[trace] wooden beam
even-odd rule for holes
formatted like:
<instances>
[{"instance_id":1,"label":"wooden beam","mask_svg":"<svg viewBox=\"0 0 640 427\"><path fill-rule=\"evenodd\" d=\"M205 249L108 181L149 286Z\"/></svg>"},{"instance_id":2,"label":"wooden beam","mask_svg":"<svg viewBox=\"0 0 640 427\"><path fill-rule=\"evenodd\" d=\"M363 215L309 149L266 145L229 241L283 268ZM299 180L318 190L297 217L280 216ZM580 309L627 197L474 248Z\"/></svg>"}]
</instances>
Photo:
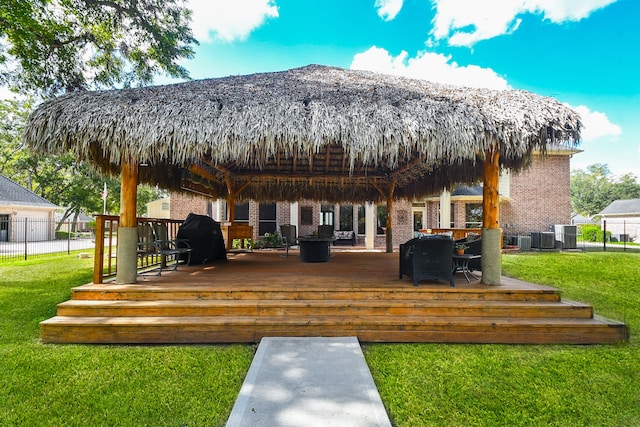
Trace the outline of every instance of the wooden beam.
<instances>
[{"instance_id":1,"label":"wooden beam","mask_svg":"<svg viewBox=\"0 0 640 427\"><path fill-rule=\"evenodd\" d=\"M240 193L245 189L251 184L251 176L249 179L236 190L236 194L238 194Z\"/></svg>"},{"instance_id":2,"label":"wooden beam","mask_svg":"<svg viewBox=\"0 0 640 427\"><path fill-rule=\"evenodd\" d=\"M485 154L485 161L483 167L484 176L483 191L483 228L495 229L499 227L499 178L500 174L499 153L493 150L488 150Z\"/></svg>"},{"instance_id":3,"label":"wooden beam","mask_svg":"<svg viewBox=\"0 0 640 427\"><path fill-rule=\"evenodd\" d=\"M104 264L104 260L105 224L103 216L99 215L96 216L95 239L94 259L93 282L95 284L99 284L103 283Z\"/></svg>"},{"instance_id":4,"label":"wooden beam","mask_svg":"<svg viewBox=\"0 0 640 427\"><path fill-rule=\"evenodd\" d=\"M386 197L387 195L380 186L376 183L374 179L373 178L370 182L373 187L382 195L380 196Z\"/></svg>"},{"instance_id":5,"label":"wooden beam","mask_svg":"<svg viewBox=\"0 0 640 427\"><path fill-rule=\"evenodd\" d=\"M126 161L123 160L122 164L121 181L121 201L120 205L121 209L119 227L137 227L137 196L138 174L138 163Z\"/></svg>"},{"instance_id":6,"label":"wooden beam","mask_svg":"<svg viewBox=\"0 0 640 427\"><path fill-rule=\"evenodd\" d=\"M235 214L235 195L233 182L229 174L225 174L224 179L227 186L228 195L227 198L227 216L228 214L227 221L233 223L234 218Z\"/></svg>"},{"instance_id":7,"label":"wooden beam","mask_svg":"<svg viewBox=\"0 0 640 427\"><path fill-rule=\"evenodd\" d=\"M401 168L396 170L392 173L394 177L397 177L403 173L411 169L418 164L424 161L423 155L419 157L414 159Z\"/></svg>"},{"instance_id":8,"label":"wooden beam","mask_svg":"<svg viewBox=\"0 0 640 427\"><path fill-rule=\"evenodd\" d=\"M137 277L137 246L138 242L137 227L137 199L138 167L137 163L123 156L121 164L121 191L120 216L118 230L117 261L116 282L125 284L136 283Z\"/></svg>"},{"instance_id":9,"label":"wooden beam","mask_svg":"<svg viewBox=\"0 0 640 427\"><path fill-rule=\"evenodd\" d=\"M482 253L481 266L482 274L481 283L489 285L499 285L501 282L501 232L499 224L499 178L500 172L499 157L499 153L495 149L486 151L483 169L484 174L483 191L483 208Z\"/></svg>"},{"instance_id":10,"label":"wooden beam","mask_svg":"<svg viewBox=\"0 0 640 427\"><path fill-rule=\"evenodd\" d=\"M393 179L390 183L389 188L389 192L387 198L387 209L386 232L386 253L393 253L393 220L392 222L393 197L397 183L397 179Z\"/></svg>"}]
</instances>

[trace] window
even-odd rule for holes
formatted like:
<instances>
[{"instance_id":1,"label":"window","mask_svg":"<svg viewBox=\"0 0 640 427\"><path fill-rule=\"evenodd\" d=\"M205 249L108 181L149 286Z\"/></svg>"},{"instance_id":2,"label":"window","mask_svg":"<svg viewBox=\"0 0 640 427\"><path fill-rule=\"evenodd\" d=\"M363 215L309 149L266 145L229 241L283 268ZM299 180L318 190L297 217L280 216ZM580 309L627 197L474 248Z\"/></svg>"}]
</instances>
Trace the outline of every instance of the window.
<instances>
[{"instance_id":1,"label":"window","mask_svg":"<svg viewBox=\"0 0 640 427\"><path fill-rule=\"evenodd\" d=\"M353 205L340 205L339 210L339 230L344 231L353 231Z\"/></svg>"},{"instance_id":2,"label":"window","mask_svg":"<svg viewBox=\"0 0 640 427\"><path fill-rule=\"evenodd\" d=\"M421 210L419 211L413 211L413 231L418 231L424 228L423 225L423 211Z\"/></svg>"},{"instance_id":3,"label":"window","mask_svg":"<svg viewBox=\"0 0 640 427\"><path fill-rule=\"evenodd\" d=\"M482 227L482 217L483 211L482 204L476 203L467 203L466 205L465 228L478 228Z\"/></svg>"},{"instance_id":4,"label":"window","mask_svg":"<svg viewBox=\"0 0 640 427\"><path fill-rule=\"evenodd\" d=\"M322 206L321 204L320 221L320 225L333 225L334 223L334 205L323 204Z\"/></svg>"},{"instance_id":5,"label":"window","mask_svg":"<svg viewBox=\"0 0 640 427\"><path fill-rule=\"evenodd\" d=\"M273 233L277 230L276 223L276 203L259 203L259 235L262 236L268 233Z\"/></svg>"},{"instance_id":6,"label":"window","mask_svg":"<svg viewBox=\"0 0 640 427\"><path fill-rule=\"evenodd\" d=\"M238 203L234 205L234 215L233 222L244 223L249 223L249 203L247 200L246 202Z\"/></svg>"},{"instance_id":7,"label":"window","mask_svg":"<svg viewBox=\"0 0 640 427\"><path fill-rule=\"evenodd\" d=\"M366 221L365 206L359 204L358 209L358 228L357 233L363 236L366 232Z\"/></svg>"},{"instance_id":8,"label":"window","mask_svg":"<svg viewBox=\"0 0 640 427\"><path fill-rule=\"evenodd\" d=\"M301 225L313 225L313 207L311 206L302 206L300 209L300 217Z\"/></svg>"},{"instance_id":9,"label":"window","mask_svg":"<svg viewBox=\"0 0 640 427\"><path fill-rule=\"evenodd\" d=\"M8 232L9 234L9 215L0 215L0 241L9 241Z\"/></svg>"},{"instance_id":10,"label":"window","mask_svg":"<svg viewBox=\"0 0 640 427\"><path fill-rule=\"evenodd\" d=\"M387 222L387 209L386 205L378 205L376 214L377 222L377 235L381 235L385 234L386 230Z\"/></svg>"},{"instance_id":11,"label":"window","mask_svg":"<svg viewBox=\"0 0 640 427\"><path fill-rule=\"evenodd\" d=\"M449 227L452 228L456 227L455 226L455 207L454 203L451 203L450 208L450 223Z\"/></svg>"}]
</instances>

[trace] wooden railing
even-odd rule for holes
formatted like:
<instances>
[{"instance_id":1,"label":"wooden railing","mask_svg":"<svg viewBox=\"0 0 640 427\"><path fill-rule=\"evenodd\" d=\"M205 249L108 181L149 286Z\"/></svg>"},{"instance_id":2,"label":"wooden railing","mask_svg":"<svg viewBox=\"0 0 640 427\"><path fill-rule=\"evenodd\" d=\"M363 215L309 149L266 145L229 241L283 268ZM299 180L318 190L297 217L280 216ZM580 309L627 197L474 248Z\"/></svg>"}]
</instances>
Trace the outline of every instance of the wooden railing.
<instances>
[{"instance_id":1,"label":"wooden railing","mask_svg":"<svg viewBox=\"0 0 640 427\"><path fill-rule=\"evenodd\" d=\"M481 228L435 228L422 230L419 231L428 234L435 234L451 232L454 240L458 240L467 237L469 233L481 234Z\"/></svg>"},{"instance_id":2,"label":"wooden railing","mask_svg":"<svg viewBox=\"0 0 640 427\"><path fill-rule=\"evenodd\" d=\"M96 216L95 245L93 283L102 283L106 280L114 279L117 273L117 232L119 225L119 216L100 215ZM152 218L137 218L138 224L151 223L165 223L167 226L169 239L176 239L178 229L184 220ZM160 266L161 260L159 256L147 255L138 260L138 270L143 270Z\"/></svg>"}]
</instances>

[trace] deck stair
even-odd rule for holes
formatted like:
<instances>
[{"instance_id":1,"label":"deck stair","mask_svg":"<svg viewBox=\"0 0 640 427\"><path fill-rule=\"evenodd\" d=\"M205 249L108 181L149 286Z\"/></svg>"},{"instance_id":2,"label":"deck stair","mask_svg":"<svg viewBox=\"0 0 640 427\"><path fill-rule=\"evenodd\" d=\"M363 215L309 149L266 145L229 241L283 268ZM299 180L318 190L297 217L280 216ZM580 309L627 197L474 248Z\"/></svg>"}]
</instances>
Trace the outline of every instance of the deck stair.
<instances>
[{"instance_id":1,"label":"deck stair","mask_svg":"<svg viewBox=\"0 0 640 427\"><path fill-rule=\"evenodd\" d=\"M399 281L397 277L365 280L370 284L345 282L343 286L327 285L310 277L303 281L298 270L291 272L293 280L276 280L273 276L262 282L257 279L225 284L225 274L214 276L216 280L205 280L194 266L134 285L90 284L74 288L71 299L58 305L57 316L40 323L42 341L50 343L212 343L257 342L264 336L356 336L363 342L526 343L535 344L558 343L592 344L621 342L629 339L626 325L594 316L593 308L586 304L562 300L559 291L547 287L529 286L510 278L504 286L467 285L464 281L452 288L445 284L413 286L410 280Z\"/></svg>"}]
</instances>

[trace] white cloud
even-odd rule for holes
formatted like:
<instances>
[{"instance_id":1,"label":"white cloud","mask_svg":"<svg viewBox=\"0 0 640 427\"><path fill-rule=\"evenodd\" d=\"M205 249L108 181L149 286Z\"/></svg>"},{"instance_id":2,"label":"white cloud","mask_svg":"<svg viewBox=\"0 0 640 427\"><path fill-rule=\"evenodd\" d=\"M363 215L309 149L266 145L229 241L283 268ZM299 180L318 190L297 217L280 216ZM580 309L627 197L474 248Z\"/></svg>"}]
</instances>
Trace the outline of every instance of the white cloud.
<instances>
[{"instance_id":1,"label":"white cloud","mask_svg":"<svg viewBox=\"0 0 640 427\"><path fill-rule=\"evenodd\" d=\"M545 19L557 24L569 21L578 21L587 17L593 12L617 1L618 0L542 0L496 1L487 7L487 3L474 0L434 0L434 6L436 13L433 22L432 36L436 39L448 39L449 44L455 46L470 46L479 41L516 31L522 20L519 16L527 13L541 15Z\"/></svg>"},{"instance_id":2,"label":"white cloud","mask_svg":"<svg viewBox=\"0 0 640 427\"><path fill-rule=\"evenodd\" d=\"M465 66L460 66L455 62L451 61L451 57L440 54L428 52L419 53L416 58L408 58L408 53L404 51L394 58L386 50L375 46L362 53L355 55L350 68L373 71L388 74L420 79L441 83L461 86L490 88L500 90L509 88L506 80L496 74L493 70L473 65Z\"/></svg>"},{"instance_id":3,"label":"white cloud","mask_svg":"<svg viewBox=\"0 0 640 427\"><path fill-rule=\"evenodd\" d=\"M212 37L226 41L241 40L246 39L249 34L264 23L267 19L279 17L278 8L274 0L187 0L188 6L193 12L192 17L192 29L196 38L201 42L210 42Z\"/></svg>"},{"instance_id":4,"label":"white cloud","mask_svg":"<svg viewBox=\"0 0 640 427\"><path fill-rule=\"evenodd\" d=\"M378 8L378 14L382 19L386 21L390 21L394 19L401 9L403 5L403 0L376 0L375 7Z\"/></svg>"},{"instance_id":5,"label":"white cloud","mask_svg":"<svg viewBox=\"0 0 640 427\"><path fill-rule=\"evenodd\" d=\"M587 106L581 105L573 108L580 114L584 126L581 133L582 139L585 142L589 142L602 139L607 137L611 140L615 140L622 132L621 127L611 122L608 117L604 113L596 111L591 111Z\"/></svg>"}]
</instances>

